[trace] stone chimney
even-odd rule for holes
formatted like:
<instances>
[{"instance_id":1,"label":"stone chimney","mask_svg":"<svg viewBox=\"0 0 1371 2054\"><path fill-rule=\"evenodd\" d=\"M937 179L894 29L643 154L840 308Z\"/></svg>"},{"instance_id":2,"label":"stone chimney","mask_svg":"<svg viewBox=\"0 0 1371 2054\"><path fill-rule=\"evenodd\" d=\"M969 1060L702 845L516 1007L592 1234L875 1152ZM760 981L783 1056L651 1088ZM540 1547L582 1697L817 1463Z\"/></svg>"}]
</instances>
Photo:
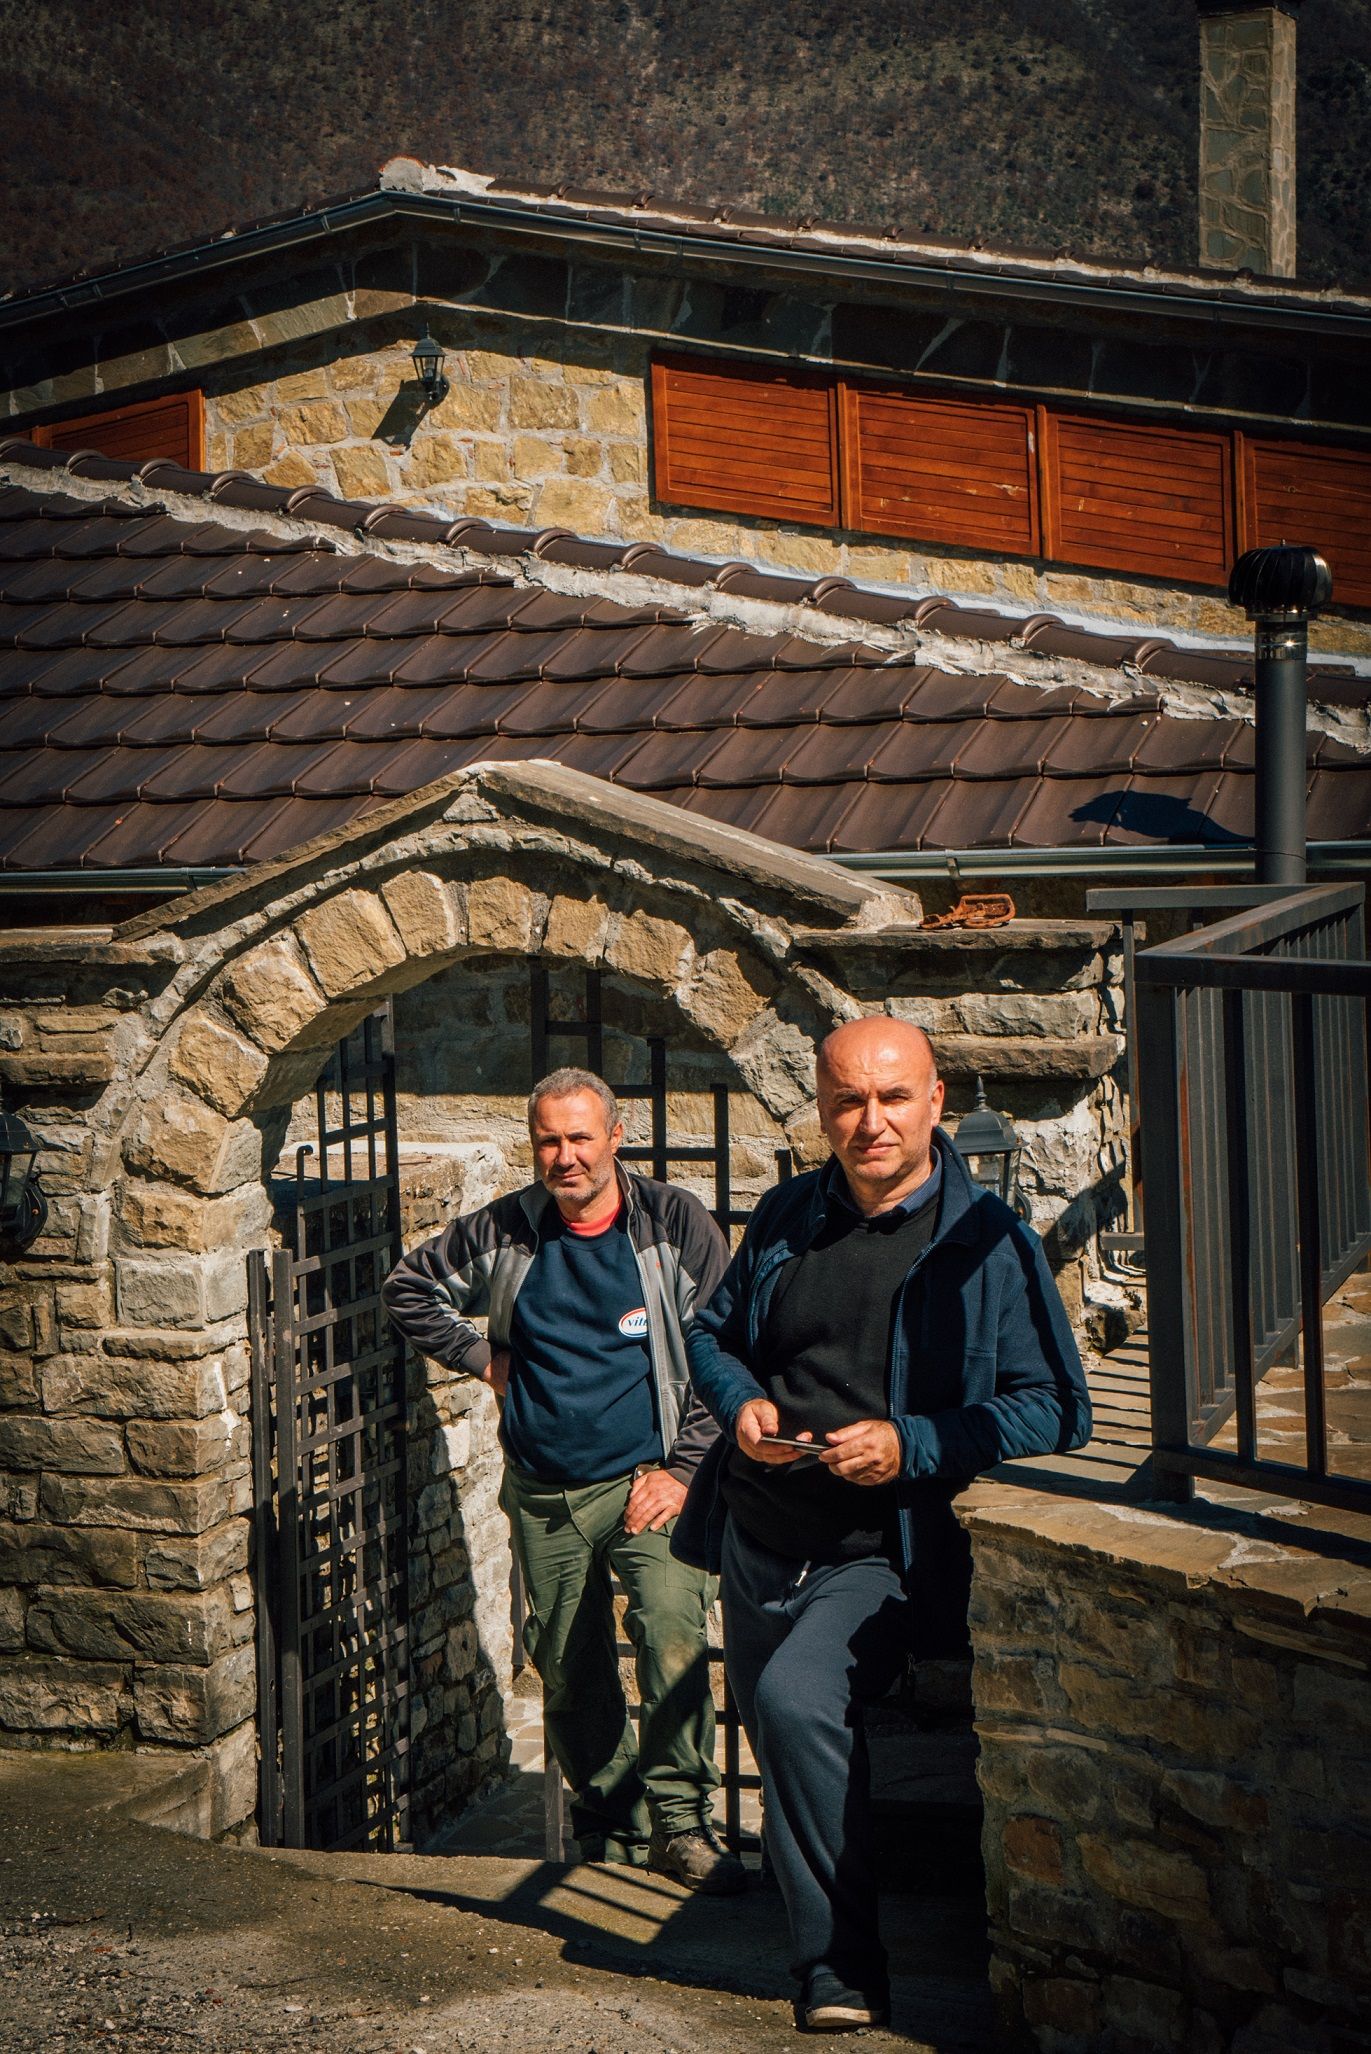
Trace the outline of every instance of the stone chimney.
<instances>
[{"instance_id":1,"label":"stone chimney","mask_svg":"<svg viewBox=\"0 0 1371 2054\"><path fill-rule=\"evenodd\" d=\"M1278 276L1296 275L1295 170L1297 0L1199 0L1201 58L1199 197L1199 261L1201 268L1250 270Z\"/></svg>"}]
</instances>

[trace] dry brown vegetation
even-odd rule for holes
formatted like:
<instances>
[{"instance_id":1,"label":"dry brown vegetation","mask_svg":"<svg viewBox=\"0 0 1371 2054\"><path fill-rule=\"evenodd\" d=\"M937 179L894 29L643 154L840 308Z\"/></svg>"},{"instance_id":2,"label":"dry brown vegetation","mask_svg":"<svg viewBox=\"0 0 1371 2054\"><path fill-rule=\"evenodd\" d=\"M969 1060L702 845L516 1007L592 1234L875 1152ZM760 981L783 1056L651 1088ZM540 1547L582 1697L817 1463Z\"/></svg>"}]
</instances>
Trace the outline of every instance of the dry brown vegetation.
<instances>
[{"instance_id":1,"label":"dry brown vegetation","mask_svg":"<svg viewBox=\"0 0 1371 2054\"><path fill-rule=\"evenodd\" d=\"M1193 0L802 0L334 0L320 8L273 0L76 0L0 0L8 76L0 285L12 291L373 184L379 164L397 152L544 183L567 179L901 227L986 244L1029 245L1123 260L1190 263L1194 245L1197 31ZM1366 281L1371 271L1371 0L1308 0L1301 17L1300 271L1314 281Z\"/></svg>"}]
</instances>

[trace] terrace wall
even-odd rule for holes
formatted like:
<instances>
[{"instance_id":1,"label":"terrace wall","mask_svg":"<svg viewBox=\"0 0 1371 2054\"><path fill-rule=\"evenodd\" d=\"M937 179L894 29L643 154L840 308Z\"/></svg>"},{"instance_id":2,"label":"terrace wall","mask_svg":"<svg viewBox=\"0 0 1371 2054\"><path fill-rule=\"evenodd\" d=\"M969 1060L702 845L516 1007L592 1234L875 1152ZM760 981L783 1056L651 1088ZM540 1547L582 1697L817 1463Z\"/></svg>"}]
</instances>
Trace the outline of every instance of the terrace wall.
<instances>
[{"instance_id":1,"label":"terrace wall","mask_svg":"<svg viewBox=\"0 0 1371 2054\"><path fill-rule=\"evenodd\" d=\"M975 1554L972 1625L993 1978L1005 2046L1027 2043L1049 2054L1348 2054L1367 2045L1371 1993L1371 1536L1329 1529L1310 1506L1201 1503L1182 1512L1046 1498L1011 1482L976 1486L961 1503Z\"/></svg>"}]
</instances>

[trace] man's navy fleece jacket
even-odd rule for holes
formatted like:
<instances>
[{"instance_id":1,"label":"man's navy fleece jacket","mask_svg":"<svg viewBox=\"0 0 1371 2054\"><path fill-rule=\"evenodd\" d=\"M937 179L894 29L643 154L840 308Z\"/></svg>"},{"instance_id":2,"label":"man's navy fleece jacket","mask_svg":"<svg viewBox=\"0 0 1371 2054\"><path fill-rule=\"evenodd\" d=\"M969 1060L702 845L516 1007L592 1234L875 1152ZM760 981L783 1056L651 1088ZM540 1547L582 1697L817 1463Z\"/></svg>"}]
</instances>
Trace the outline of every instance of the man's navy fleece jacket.
<instances>
[{"instance_id":1,"label":"man's navy fleece jacket","mask_svg":"<svg viewBox=\"0 0 1371 2054\"><path fill-rule=\"evenodd\" d=\"M907 1273L892 1324L887 1386L889 1413L900 1440L900 1540L903 1571L922 1585L947 1548L960 1555L948 1507L954 1487L1008 1458L1067 1450L1084 1444L1091 1430L1090 1402L1075 1341L1037 1236L996 1196L976 1183L949 1137L938 1128L932 1141L944 1165L942 1197L934 1235ZM722 1462L735 1440L737 1415L748 1400L767 1396L766 1323L770 1297L786 1261L810 1245L826 1216L831 1185L842 1169L834 1159L821 1170L792 1179L768 1192L751 1216L738 1254L686 1337L693 1389L723 1430L701 1464L678 1522L672 1547L686 1559L717 1570L725 1509L718 1487ZM960 1585L964 1576L949 1560L944 1565Z\"/></svg>"}]
</instances>

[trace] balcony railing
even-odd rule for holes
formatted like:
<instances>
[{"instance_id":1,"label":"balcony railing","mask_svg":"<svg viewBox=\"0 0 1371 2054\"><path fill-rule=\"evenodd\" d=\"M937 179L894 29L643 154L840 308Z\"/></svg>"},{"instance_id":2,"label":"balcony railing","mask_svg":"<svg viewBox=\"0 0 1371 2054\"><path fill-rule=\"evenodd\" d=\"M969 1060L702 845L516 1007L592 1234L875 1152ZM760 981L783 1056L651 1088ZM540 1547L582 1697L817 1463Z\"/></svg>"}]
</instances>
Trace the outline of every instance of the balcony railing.
<instances>
[{"instance_id":1,"label":"balcony railing","mask_svg":"<svg viewBox=\"0 0 1371 2054\"><path fill-rule=\"evenodd\" d=\"M1155 1479L1159 1496L1187 1498L1198 1476L1355 1509L1371 1509L1371 1482L1330 1469L1322 1308L1371 1251L1371 1138L1368 1134L1367 1008L1371 976L1365 953L1362 887L1346 885L1300 889L1135 956L1134 1036L1147 1182L1146 1250ZM1304 1460L1278 1460L1261 1453L1257 1393L1263 1375L1277 1364L1299 1364L1303 1385ZM1232 1420L1235 1447L1214 1445Z\"/></svg>"}]
</instances>

